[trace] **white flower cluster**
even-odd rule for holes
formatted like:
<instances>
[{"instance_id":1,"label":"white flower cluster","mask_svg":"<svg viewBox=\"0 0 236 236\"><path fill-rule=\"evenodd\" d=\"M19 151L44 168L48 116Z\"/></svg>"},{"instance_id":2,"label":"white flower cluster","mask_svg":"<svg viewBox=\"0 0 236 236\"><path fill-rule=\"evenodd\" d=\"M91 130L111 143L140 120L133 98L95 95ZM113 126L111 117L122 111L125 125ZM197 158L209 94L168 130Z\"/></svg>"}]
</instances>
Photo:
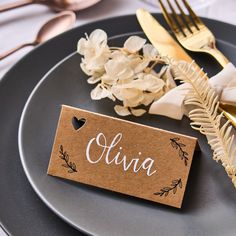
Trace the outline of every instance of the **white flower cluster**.
<instances>
[{"instance_id":1,"label":"white flower cluster","mask_svg":"<svg viewBox=\"0 0 236 236\"><path fill-rule=\"evenodd\" d=\"M114 101L118 100L122 102L122 105L115 105L114 109L119 115L124 116L132 114L136 116L142 116L146 111L145 106L147 106L164 95L167 91L176 86L170 72L170 68L168 66L162 67L161 71L157 73L153 70L156 65L165 63L158 53L155 48L150 44L146 43L146 40L137 36L132 36L127 39L122 48L114 47L109 47L107 44L107 35L102 29L96 29L88 37L79 39L77 51L82 55L81 69L89 76L88 83L93 84L98 83L96 87L91 91L91 98L95 100L99 100L107 97Z\"/></svg>"}]
</instances>

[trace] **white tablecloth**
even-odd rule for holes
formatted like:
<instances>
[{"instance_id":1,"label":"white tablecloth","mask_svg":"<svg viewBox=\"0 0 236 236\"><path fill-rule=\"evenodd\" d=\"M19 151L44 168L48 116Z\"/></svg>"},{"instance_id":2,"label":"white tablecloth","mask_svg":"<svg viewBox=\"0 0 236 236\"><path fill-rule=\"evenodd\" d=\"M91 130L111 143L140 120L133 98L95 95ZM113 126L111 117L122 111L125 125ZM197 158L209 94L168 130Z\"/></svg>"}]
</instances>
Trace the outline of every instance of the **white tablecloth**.
<instances>
[{"instance_id":1,"label":"white tablecloth","mask_svg":"<svg viewBox=\"0 0 236 236\"><path fill-rule=\"evenodd\" d=\"M19 44L32 41L37 32L37 31L42 24L55 14L48 9L48 7L40 5L33 5L6 12L0 13L0 53L1 53ZM86 10L77 13L77 19L76 26L77 26L108 17L135 13L136 9L141 7L153 12L158 12L160 11L157 6L145 3L145 1L137 0L102 0L100 3ZM236 25L236 0L189 0L195 2L197 1L202 2L206 2L205 7L196 9L196 11L199 15L227 22ZM28 47L1 61L0 62L0 80L6 71L28 52L32 49L32 47ZM14 2L14 0L1 0L0 5L6 3ZM0 228L0 235L5 235L2 233ZM149 2L154 0L145 0ZM153 1L157 3L157 0Z\"/></svg>"}]
</instances>

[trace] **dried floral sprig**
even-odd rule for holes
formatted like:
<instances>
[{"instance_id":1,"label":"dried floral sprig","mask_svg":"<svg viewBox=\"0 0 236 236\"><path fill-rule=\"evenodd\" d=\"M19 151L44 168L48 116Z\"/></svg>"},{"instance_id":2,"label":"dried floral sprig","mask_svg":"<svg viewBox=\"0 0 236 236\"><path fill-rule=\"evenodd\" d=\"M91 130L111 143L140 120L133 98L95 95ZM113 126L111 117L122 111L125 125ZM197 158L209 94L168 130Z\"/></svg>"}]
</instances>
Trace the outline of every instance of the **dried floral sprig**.
<instances>
[{"instance_id":1,"label":"dried floral sprig","mask_svg":"<svg viewBox=\"0 0 236 236\"><path fill-rule=\"evenodd\" d=\"M76 165L74 162L69 161L69 156L67 152L63 150L63 146L61 145L60 144L59 155L60 153L59 157L66 162L64 163L66 164L62 164L62 166L69 169L68 172L69 173L77 172Z\"/></svg>"},{"instance_id":2,"label":"dried floral sprig","mask_svg":"<svg viewBox=\"0 0 236 236\"><path fill-rule=\"evenodd\" d=\"M235 161L236 157L236 148L233 148L234 135L231 134L232 127L228 120L225 124L221 125L223 121L223 113L219 114L218 113L219 104L218 97L213 88L211 88L206 79L206 75L202 77L202 70L198 72L193 63L189 64L185 62L177 63L171 60L172 67L175 75L175 79L180 80L190 85L188 94L185 101L185 105L193 106L189 113L189 117L192 121L190 124L192 128L199 131L203 134L207 136L209 145L210 145L213 151L213 159L221 162L227 173L230 178L231 178L234 185L236 188L236 165Z\"/></svg>"},{"instance_id":3,"label":"dried floral sprig","mask_svg":"<svg viewBox=\"0 0 236 236\"><path fill-rule=\"evenodd\" d=\"M164 197L168 196L168 194L172 191L174 195L177 191L177 187L182 188L182 182L181 177L180 179L174 180L172 182L170 188L169 186L167 187L163 187L159 192L155 192L154 195L164 196L162 195L166 196Z\"/></svg>"},{"instance_id":4,"label":"dried floral sprig","mask_svg":"<svg viewBox=\"0 0 236 236\"><path fill-rule=\"evenodd\" d=\"M146 107L154 101L158 99L171 89L176 86L171 74L169 66L164 66L158 74L153 69L158 65L162 65L166 63L160 56L155 48L150 44L146 43L146 40L138 36L130 36L125 42L123 47L109 47L107 44L107 35L103 30L97 29L88 36L79 40L77 49L78 53L82 55L82 61L80 65L83 71L90 76L88 83L97 85L91 92L91 98L94 100L99 100L107 97L114 101L118 100L122 102L122 105L115 105L114 109L119 115L124 116L132 114L136 116L142 116L146 111Z\"/></svg>"}]
</instances>

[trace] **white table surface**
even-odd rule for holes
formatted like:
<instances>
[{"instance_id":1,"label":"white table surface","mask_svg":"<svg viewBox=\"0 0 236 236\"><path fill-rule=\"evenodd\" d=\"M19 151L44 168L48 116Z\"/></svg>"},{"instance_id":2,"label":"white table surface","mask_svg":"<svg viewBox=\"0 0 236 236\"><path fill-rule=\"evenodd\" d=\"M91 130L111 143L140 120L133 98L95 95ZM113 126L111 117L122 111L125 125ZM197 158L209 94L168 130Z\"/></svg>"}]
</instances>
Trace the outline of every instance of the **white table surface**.
<instances>
[{"instance_id":1,"label":"white table surface","mask_svg":"<svg viewBox=\"0 0 236 236\"><path fill-rule=\"evenodd\" d=\"M19 44L32 41L37 32L37 31L42 24L55 14L48 9L48 7L40 5L33 5L6 12L0 13L0 54L5 51ZM102 0L100 3L86 10L77 13L77 21L75 26L77 26L108 17L135 13L136 9L141 7L153 12L158 12L160 11L157 6L143 2L145 1L137 0ZM201 16L216 19L236 25L236 0L189 0L196 3L196 1L209 3L209 5L195 10ZM16 53L1 61L0 62L0 80L7 71L20 59L33 48L31 46ZM0 0L0 5L7 3L14 2L14 0ZM0 230L0 236L5 234ZM157 2L157 0L145 0L150 1Z\"/></svg>"}]
</instances>

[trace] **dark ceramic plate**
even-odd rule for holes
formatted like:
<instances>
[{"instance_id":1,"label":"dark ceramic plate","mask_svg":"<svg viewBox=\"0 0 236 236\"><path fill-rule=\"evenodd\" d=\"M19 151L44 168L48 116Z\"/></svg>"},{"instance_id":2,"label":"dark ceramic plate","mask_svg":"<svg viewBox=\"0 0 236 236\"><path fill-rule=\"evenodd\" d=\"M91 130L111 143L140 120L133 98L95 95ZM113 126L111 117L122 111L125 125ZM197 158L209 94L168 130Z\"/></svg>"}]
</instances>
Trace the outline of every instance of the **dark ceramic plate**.
<instances>
[{"instance_id":1,"label":"dark ceramic plate","mask_svg":"<svg viewBox=\"0 0 236 236\"><path fill-rule=\"evenodd\" d=\"M61 104L66 104L114 116L113 105L110 101L104 100L97 102L91 101L89 94L91 87L86 82L86 77L79 68L80 57L74 53L78 38L82 37L85 32L90 32L96 28L101 28L107 31L110 38L110 45L121 45L129 35L142 34L134 16L124 16L94 23L77 28L58 37L37 48L17 64L5 77L0 86L0 95L1 113L0 120L1 134L0 138L1 152L0 165L1 169L0 176L0 219L3 225L10 233L18 235L73 235L77 232L50 212L32 191L27 182L20 165L17 144L17 132L20 115L26 100L33 88L48 70L63 58L67 57L46 74L34 90L27 102L22 116L19 134L19 143L22 163L26 174L32 186L41 199L57 214L66 221L78 229L91 234L102 235L233 235L236 231L234 220L236 214L235 201L235 189L221 167L211 160L211 152L204 137L193 131L189 126L189 120L175 121L170 119L147 115L141 118L131 119L134 121L198 137L202 152L197 154L194 161L182 210L178 210L97 189L47 176L46 172ZM206 23L217 36L219 48L236 64L236 41L233 35L236 27L219 22L205 19ZM211 74L215 74L219 69L215 62L205 55L200 56L195 54L194 58ZM161 23L165 25L162 16L156 15Z\"/></svg>"}]
</instances>

